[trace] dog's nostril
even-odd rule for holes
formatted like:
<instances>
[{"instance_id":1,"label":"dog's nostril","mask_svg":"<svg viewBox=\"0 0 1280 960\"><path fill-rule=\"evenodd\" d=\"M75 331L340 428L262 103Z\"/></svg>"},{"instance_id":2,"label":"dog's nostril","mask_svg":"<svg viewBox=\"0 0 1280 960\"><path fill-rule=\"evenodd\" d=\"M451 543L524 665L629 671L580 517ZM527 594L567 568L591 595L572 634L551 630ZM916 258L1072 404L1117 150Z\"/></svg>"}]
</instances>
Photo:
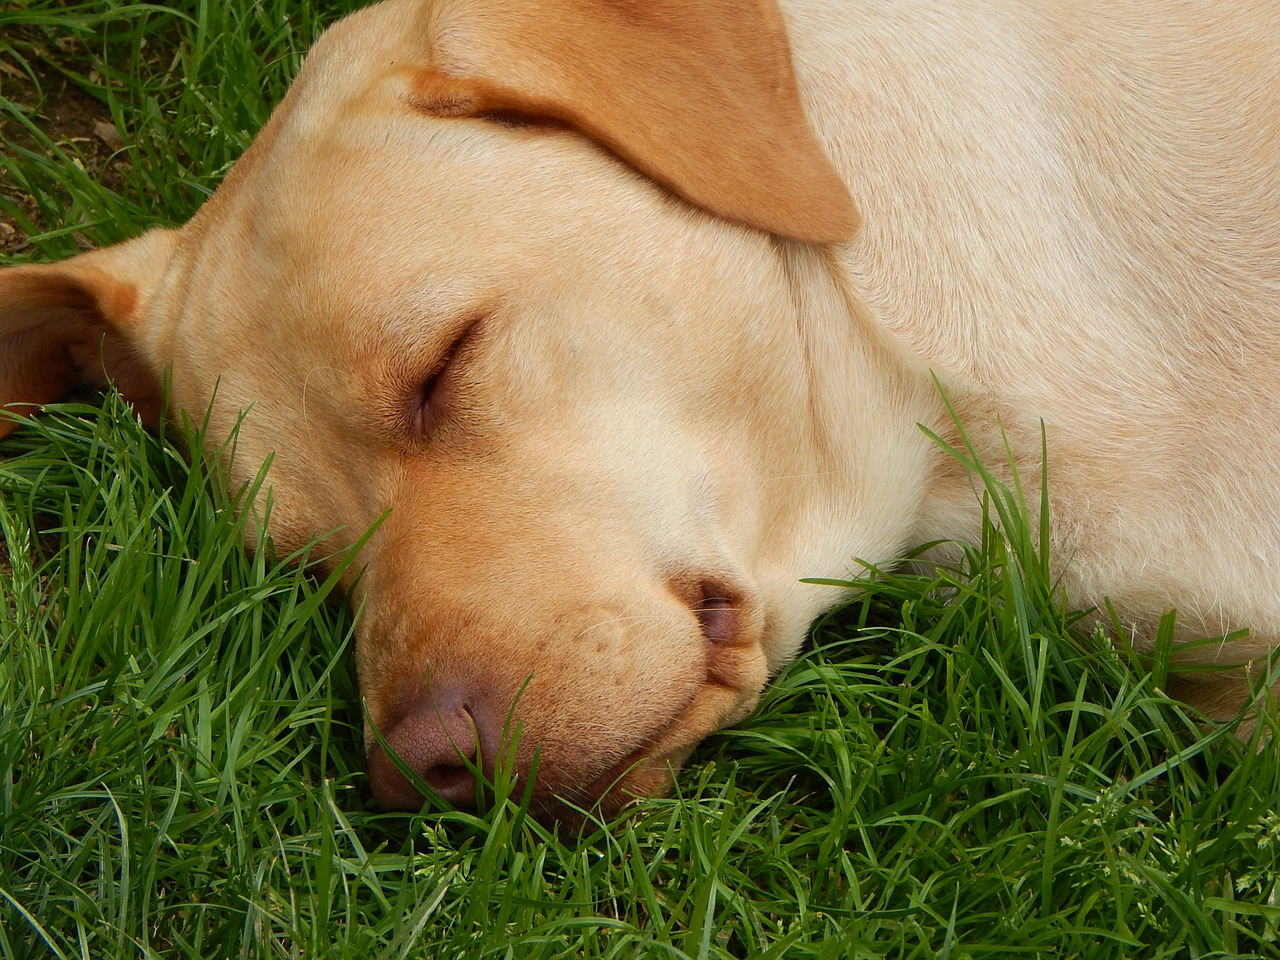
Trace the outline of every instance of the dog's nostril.
<instances>
[{"instance_id":1,"label":"dog's nostril","mask_svg":"<svg viewBox=\"0 0 1280 960\"><path fill-rule=\"evenodd\" d=\"M388 746L435 792L454 806L471 807L475 802L476 779L467 765L478 762L479 742L475 719L466 705L444 705L427 699L384 734ZM369 772L373 794L379 805L387 809L415 811L421 808L423 797L379 744L370 755Z\"/></svg>"},{"instance_id":2,"label":"dog's nostril","mask_svg":"<svg viewBox=\"0 0 1280 960\"><path fill-rule=\"evenodd\" d=\"M728 642L733 639L737 629L737 612L732 601L724 597L704 595L694 610L704 636L709 642L717 644Z\"/></svg>"},{"instance_id":3,"label":"dog's nostril","mask_svg":"<svg viewBox=\"0 0 1280 960\"><path fill-rule=\"evenodd\" d=\"M452 766L445 764L439 764L428 769L421 774L423 779L432 790L449 800L456 806L468 805L474 798L475 778L468 768L462 765ZM454 797L459 797L462 799L449 799Z\"/></svg>"}]
</instances>

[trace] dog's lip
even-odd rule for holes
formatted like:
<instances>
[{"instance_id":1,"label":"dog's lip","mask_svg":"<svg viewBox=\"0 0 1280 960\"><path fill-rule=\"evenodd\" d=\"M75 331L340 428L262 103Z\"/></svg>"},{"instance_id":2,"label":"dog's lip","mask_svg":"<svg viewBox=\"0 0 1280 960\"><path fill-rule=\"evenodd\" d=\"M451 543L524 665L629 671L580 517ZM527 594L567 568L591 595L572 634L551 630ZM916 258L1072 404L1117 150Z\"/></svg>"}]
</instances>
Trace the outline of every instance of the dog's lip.
<instances>
[{"instance_id":1,"label":"dog's lip","mask_svg":"<svg viewBox=\"0 0 1280 960\"><path fill-rule=\"evenodd\" d=\"M707 736L722 726L723 718L731 714L741 701L742 692L709 679L702 682L672 719L627 755L596 777L582 793L593 807L609 816L616 814L630 804L672 783L675 772ZM629 790L638 780L661 781L660 783ZM560 798L563 803L573 798Z\"/></svg>"},{"instance_id":2,"label":"dog's lip","mask_svg":"<svg viewBox=\"0 0 1280 960\"><path fill-rule=\"evenodd\" d=\"M589 810L604 816L614 816L635 801L667 790L674 781L674 774L705 738L731 721L741 717L744 705L752 709L760 691L751 691L747 674L716 662L721 656L742 657L748 650L762 656L762 625L748 591L722 588L716 592L730 596L738 615L733 635L716 640L707 636L699 617L699 634L706 642L706 659L703 676L695 683L682 703L671 712L668 720L640 738L634 748L580 788L552 788L543 795L551 807L577 811ZM710 579L702 576L696 580L697 602L703 600ZM698 614L696 603L686 603L687 608Z\"/></svg>"}]
</instances>

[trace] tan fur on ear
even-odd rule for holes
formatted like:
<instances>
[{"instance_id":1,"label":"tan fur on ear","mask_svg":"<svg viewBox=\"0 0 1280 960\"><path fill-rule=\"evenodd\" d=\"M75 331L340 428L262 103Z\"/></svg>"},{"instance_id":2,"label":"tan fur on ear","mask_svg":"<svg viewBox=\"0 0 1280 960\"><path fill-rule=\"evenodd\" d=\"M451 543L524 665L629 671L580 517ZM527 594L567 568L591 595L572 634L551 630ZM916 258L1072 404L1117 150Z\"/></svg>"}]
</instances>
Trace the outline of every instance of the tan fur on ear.
<instances>
[{"instance_id":1,"label":"tan fur on ear","mask_svg":"<svg viewBox=\"0 0 1280 960\"><path fill-rule=\"evenodd\" d=\"M140 347L141 336L136 327L139 303L148 296L168 266L177 240L177 230L154 230L130 242L81 255L59 264L16 267L0 271L0 406L28 413L38 405L63 398L80 382L102 384L108 375L146 420L159 418L160 388L158 370ZM13 423L0 420L0 437L13 430Z\"/></svg>"},{"instance_id":2,"label":"tan fur on ear","mask_svg":"<svg viewBox=\"0 0 1280 960\"><path fill-rule=\"evenodd\" d=\"M720 216L798 240L825 244L850 239L859 225L859 216L845 186L817 139L802 108L783 20L774 0L447 0L431 12L431 61L416 77L416 106L443 117L511 112L559 120L580 130L683 198Z\"/></svg>"}]
</instances>

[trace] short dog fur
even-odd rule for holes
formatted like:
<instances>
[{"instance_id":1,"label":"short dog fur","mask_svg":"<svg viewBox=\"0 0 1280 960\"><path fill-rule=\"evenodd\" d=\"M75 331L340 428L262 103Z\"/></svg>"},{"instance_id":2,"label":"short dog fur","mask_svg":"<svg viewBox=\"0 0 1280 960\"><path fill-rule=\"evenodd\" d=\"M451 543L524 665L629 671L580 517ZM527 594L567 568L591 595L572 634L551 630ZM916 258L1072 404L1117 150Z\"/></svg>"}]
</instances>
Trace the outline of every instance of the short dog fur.
<instances>
[{"instance_id":1,"label":"short dog fur","mask_svg":"<svg viewBox=\"0 0 1280 960\"><path fill-rule=\"evenodd\" d=\"M1280 634L1280 2L1247 0L386 0L328 30L258 140L192 222L64 262L0 272L0 402L31 409L107 372L144 417L157 417L162 371L172 369L172 404L202 416L217 391L212 435L225 435L246 408L233 475L244 480L272 453L272 537L285 548L337 527L353 539L392 509L364 551L357 665L370 716L392 746L444 796L465 804L475 789L462 758L493 762L514 700L521 772L540 750L538 807L554 817L562 800L614 811L632 795L659 791L701 737L749 713L768 679L796 653L810 621L840 596L799 578L849 576L856 558L886 563L921 541L974 538L982 511L969 479L917 426L954 436L939 382L987 463L1004 463L1007 434L1023 478L1039 477L1041 423L1048 439L1053 541L1062 582L1073 604L1111 602L1142 644L1166 609L1177 607L1180 639L1250 628L1247 638L1184 654L1184 662L1244 663L1269 654ZM416 808L421 799L370 735L371 784L384 805ZM1182 690L1212 714L1240 707L1248 676L1240 670Z\"/></svg>"}]
</instances>

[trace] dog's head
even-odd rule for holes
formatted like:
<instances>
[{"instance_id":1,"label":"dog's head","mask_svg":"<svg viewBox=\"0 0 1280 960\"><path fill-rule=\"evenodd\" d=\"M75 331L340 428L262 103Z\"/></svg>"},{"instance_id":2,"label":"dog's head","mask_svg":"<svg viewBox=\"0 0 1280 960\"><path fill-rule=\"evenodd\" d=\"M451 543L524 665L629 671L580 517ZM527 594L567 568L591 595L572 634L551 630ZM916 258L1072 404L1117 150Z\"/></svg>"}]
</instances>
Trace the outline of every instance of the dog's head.
<instances>
[{"instance_id":1,"label":"dog's head","mask_svg":"<svg viewBox=\"0 0 1280 960\"><path fill-rule=\"evenodd\" d=\"M245 408L233 473L244 480L271 454L271 535L284 548L335 528L352 540L391 510L361 556L358 668L371 722L432 787L458 803L474 795L463 757L490 765L502 750L504 729L521 729L515 768L526 773L539 753L539 804L554 816L558 799L615 810L631 794L659 791L701 737L745 715L831 595L796 581L854 553L875 553L901 534L870 525L862 544L824 530L834 510L786 480L829 468L811 378L815 343L804 335L804 258L789 255L850 236L857 213L802 111L781 16L770 3L603 0L391 0L344 20L318 43L284 103L218 192L188 225L53 265L0 273L0 402L46 403L103 368L144 415L158 415L159 377L171 366L173 404L201 416L214 397L212 435L225 435ZM369 732L372 785L384 805L415 808L420 800Z\"/></svg>"}]
</instances>

